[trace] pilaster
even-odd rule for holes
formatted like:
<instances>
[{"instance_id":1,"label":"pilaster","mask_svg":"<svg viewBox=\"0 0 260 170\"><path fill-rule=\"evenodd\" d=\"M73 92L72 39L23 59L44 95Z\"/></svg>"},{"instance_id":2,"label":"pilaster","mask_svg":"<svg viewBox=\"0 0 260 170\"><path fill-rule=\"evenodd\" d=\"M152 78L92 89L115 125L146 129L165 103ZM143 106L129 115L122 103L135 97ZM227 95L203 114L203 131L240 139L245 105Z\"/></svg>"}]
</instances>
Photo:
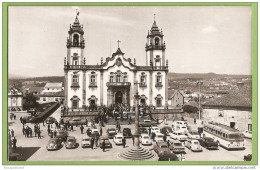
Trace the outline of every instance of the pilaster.
<instances>
[{"instance_id":1,"label":"pilaster","mask_svg":"<svg viewBox=\"0 0 260 170\"><path fill-rule=\"evenodd\" d=\"M83 89L82 87L83 91L82 89L83 99L83 106L86 106L86 70L83 70Z\"/></svg>"},{"instance_id":2,"label":"pilaster","mask_svg":"<svg viewBox=\"0 0 260 170\"><path fill-rule=\"evenodd\" d=\"M100 104L103 105L103 70L101 70L100 73Z\"/></svg>"},{"instance_id":3,"label":"pilaster","mask_svg":"<svg viewBox=\"0 0 260 170\"><path fill-rule=\"evenodd\" d=\"M65 71L65 76L64 77L65 81L64 86L64 96L65 94L64 99L64 104L67 108L68 104L68 71Z\"/></svg>"},{"instance_id":4,"label":"pilaster","mask_svg":"<svg viewBox=\"0 0 260 170\"><path fill-rule=\"evenodd\" d=\"M136 74L137 71L134 71L134 77L133 84L132 83L133 90L131 96L132 99L134 99L134 95L135 95L138 89L137 89L135 84L134 83L136 83L137 79ZM136 104L136 100L133 100L134 104L135 107Z\"/></svg>"},{"instance_id":5,"label":"pilaster","mask_svg":"<svg viewBox=\"0 0 260 170\"><path fill-rule=\"evenodd\" d=\"M165 78L165 106L168 106L168 71L166 71Z\"/></svg>"},{"instance_id":6,"label":"pilaster","mask_svg":"<svg viewBox=\"0 0 260 170\"><path fill-rule=\"evenodd\" d=\"M154 72L150 71L149 74L149 105L152 106L152 102L153 92L153 85L152 87L153 81L153 74L152 73Z\"/></svg>"}]
</instances>

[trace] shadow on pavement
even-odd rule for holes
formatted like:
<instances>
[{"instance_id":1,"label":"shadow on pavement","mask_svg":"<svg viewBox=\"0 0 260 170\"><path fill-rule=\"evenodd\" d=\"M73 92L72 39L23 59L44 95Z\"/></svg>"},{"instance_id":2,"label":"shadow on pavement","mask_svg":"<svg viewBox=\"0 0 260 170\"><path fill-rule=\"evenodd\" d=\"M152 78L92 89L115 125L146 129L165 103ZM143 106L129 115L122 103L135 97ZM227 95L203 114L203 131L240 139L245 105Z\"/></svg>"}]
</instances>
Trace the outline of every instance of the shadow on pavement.
<instances>
[{"instance_id":1,"label":"shadow on pavement","mask_svg":"<svg viewBox=\"0 0 260 170\"><path fill-rule=\"evenodd\" d=\"M11 149L13 150L10 152L16 153L20 155L19 161L25 161L31 157L36 151L40 149L40 147L19 147L15 149Z\"/></svg>"}]
</instances>

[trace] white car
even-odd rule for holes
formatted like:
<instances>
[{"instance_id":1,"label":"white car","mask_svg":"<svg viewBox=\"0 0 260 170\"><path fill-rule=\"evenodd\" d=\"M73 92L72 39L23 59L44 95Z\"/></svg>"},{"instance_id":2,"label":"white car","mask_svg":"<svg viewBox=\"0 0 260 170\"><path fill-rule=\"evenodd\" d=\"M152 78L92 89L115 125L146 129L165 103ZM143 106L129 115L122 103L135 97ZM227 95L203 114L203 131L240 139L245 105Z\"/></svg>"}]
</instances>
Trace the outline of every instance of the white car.
<instances>
[{"instance_id":1,"label":"white car","mask_svg":"<svg viewBox=\"0 0 260 170\"><path fill-rule=\"evenodd\" d=\"M172 130L174 131L181 130L179 129L187 130L187 123L184 121L174 121L172 124Z\"/></svg>"},{"instance_id":2,"label":"white car","mask_svg":"<svg viewBox=\"0 0 260 170\"><path fill-rule=\"evenodd\" d=\"M188 131L187 135L189 139L200 139L200 135L199 135L198 131L194 130L189 130L191 131Z\"/></svg>"},{"instance_id":3,"label":"white car","mask_svg":"<svg viewBox=\"0 0 260 170\"><path fill-rule=\"evenodd\" d=\"M175 132L168 134L171 136L169 137L175 140L184 141L188 140L187 139L187 137L184 132L180 131L176 131Z\"/></svg>"},{"instance_id":4,"label":"white car","mask_svg":"<svg viewBox=\"0 0 260 170\"><path fill-rule=\"evenodd\" d=\"M82 139L82 148L89 147L91 146L91 141L89 136L83 136Z\"/></svg>"},{"instance_id":5,"label":"white car","mask_svg":"<svg viewBox=\"0 0 260 170\"><path fill-rule=\"evenodd\" d=\"M155 133L154 141L157 142L163 142L164 140L163 139L164 135L161 133Z\"/></svg>"},{"instance_id":6,"label":"white car","mask_svg":"<svg viewBox=\"0 0 260 170\"><path fill-rule=\"evenodd\" d=\"M91 130L91 134L94 136L95 135L99 136L99 130L95 128Z\"/></svg>"},{"instance_id":7,"label":"white car","mask_svg":"<svg viewBox=\"0 0 260 170\"><path fill-rule=\"evenodd\" d=\"M252 131L244 131L243 134L245 138L253 139L252 138Z\"/></svg>"},{"instance_id":8,"label":"white car","mask_svg":"<svg viewBox=\"0 0 260 170\"><path fill-rule=\"evenodd\" d=\"M123 138L124 138L122 134L118 134L114 136L113 139L113 140L116 145L120 145L123 144Z\"/></svg>"},{"instance_id":9,"label":"white car","mask_svg":"<svg viewBox=\"0 0 260 170\"><path fill-rule=\"evenodd\" d=\"M149 136L147 135L149 134L141 134L140 137L140 143L143 145L152 145L152 142Z\"/></svg>"},{"instance_id":10,"label":"white car","mask_svg":"<svg viewBox=\"0 0 260 170\"><path fill-rule=\"evenodd\" d=\"M190 139L185 142L185 146L190 149L190 150L195 152L196 151L202 151L202 148L198 140L192 139Z\"/></svg>"},{"instance_id":11,"label":"white car","mask_svg":"<svg viewBox=\"0 0 260 170\"><path fill-rule=\"evenodd\" d=\"M154 126L152 126L151 129L151 133L156 133L154 134L159 133L160 133L160 129L158 127Z\"/></svg>"}]
</instances>

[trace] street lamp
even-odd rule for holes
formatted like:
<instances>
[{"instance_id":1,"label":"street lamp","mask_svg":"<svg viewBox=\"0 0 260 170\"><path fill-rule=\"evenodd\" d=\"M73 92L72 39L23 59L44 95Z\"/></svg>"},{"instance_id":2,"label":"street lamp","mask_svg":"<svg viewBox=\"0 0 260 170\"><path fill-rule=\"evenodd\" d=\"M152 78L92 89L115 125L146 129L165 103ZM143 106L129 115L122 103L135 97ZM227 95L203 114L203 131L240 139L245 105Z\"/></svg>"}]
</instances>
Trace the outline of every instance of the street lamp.
<instances>
[{"instance_id":1,"label":"street lamp","mask_svg":"<svg viewBox=\"0 0 260 170\"><path fill-rule=\"evenodd\" d=\"M200 86L203 85L203 81L200 80L196 82L199 88L199 98L198 96L199 100L199 121L201 118L201 108L200 95Z\"/></svg>"}]
</instances>

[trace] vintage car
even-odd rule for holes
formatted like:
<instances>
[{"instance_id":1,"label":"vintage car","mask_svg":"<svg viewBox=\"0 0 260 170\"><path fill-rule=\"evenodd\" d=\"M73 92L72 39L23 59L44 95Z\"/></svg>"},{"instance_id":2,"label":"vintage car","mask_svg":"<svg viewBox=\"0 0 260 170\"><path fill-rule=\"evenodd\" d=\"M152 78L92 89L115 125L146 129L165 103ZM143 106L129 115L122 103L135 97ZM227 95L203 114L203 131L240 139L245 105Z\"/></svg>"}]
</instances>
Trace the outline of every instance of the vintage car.
<instances>
[{"instance_id":1,"label":"vintage car","mask_svg":"<svg viewBox=\"0 0 260 170\"><path fill-rule=\"evenodd\" d=\"M83 136L82 139L82 146L81 144L82 148L91 147L91 141L89 136Z\"/></svg>"},{"instance_id":2,"label":"vintage car","mask_svg":"<svg viewBox=\"0 0 260 170\"><path fill-rule=\"evenodd\" d=\"M252 131L244 131L243 134L245 138L253 139L252 138Z\"/></svg>"},{"instance_id":3,"label":"vintage car","mask_svg":"<svg viewBox=\"0 0 260 170\"><path fill-rule=\"evenodd\" d=\"M163 142L164 140L163 139L164 135L161 133L155 133L154 141L157 142Z\"/></svg>"},{"instance_id":4,"label":"vintage car","mask_svg":"<svg viewBox=\"0 0 260 170\"><path fill-rule=\"evenodd\" d=\"M168 134L171 136L169 137L176 140L185 141L187 140L187 137L184 132L180 131L174 131L175 132Z\"/></svg>"},{"instance_id":5,"label":"vintage car","mask_svg":"<svg viewBox=\"0 0 260 170\"><path fill-rule=\"evenodd\" d=\"M177 157L176 154L172 153L160 153L162 154L158 154L158 158L159 156L158 161L179 161L178 155Z\"/></svg>"},{"instance_id":6,"label":"vintage car","mask_svg":"<svg viewBox=\"0 0 260 170\"><path fill-rule=\"evenodd\" d=\"M60 139L65 142L66 141L68 136L68 132L65 130L58 130L57 133L56 137L58 138L62 138Z\"/></svg>"},{"instance_id":7,"label":"vintage car","mask_svg":"<svg viewBox=\"0 0 260 170\"><path fill-rule=\"evenodd\" d=\"M151 133L160 133L160 129L156 126L152 126L154 127L151 127Z\"/></svg>"},{"instance_id":8,"label":"vintage car","mask_svg":"<svg viewBox=\"0 0 260 170\"><path fill-rule=\"evenodd\" d=\"M94 128L91 130L91 135L94 136L100 137L98 136L100 136L99 131L98 129Z\"/></svg>"},{"instance_id":9,"label":"vintage car","mask_svg":"<svg viewBox=\"0 0 260 170\"><path fill-rule=\"evenodd\" d=\"M186 121L174 121L172 124L172 130L175 131L181 131L186 133L187 131L188 130Z\"/></svg>"},{"instance_id":10,"label":"vintage car","mask_svg":"<svg viewBox=\"0 0 260 170\"><path fill-rule=\"evenodd\" d=\"M131 129L129 128L124 128L123 131L123 137L126 138L131 138L132 136Z\"/></svg>"},{"instance_id":11,"label":"vintage car","mask_svg":"<svg viewBox=\"0 0 260 170\"><path fill-rule=\"evenodd\" d=\"M86 131L87 135L90 136L92 135L92 131L91 128L88 128Z\"/></svg>"},{"instance_id":12,"label":"vintage car","mask_svg":"<svg viewBox=\"0 0 260 170\"><path fill-rule=\"evenodd\" d=\"M46 147L48 151L54 150L58 150L59 149L62 147L62 142L61 138L50 138L50 139Z\"/></svg>"},{"instance_id":13,"label":"vintage car","mask_svg":"<svg viewBox=\"0 0 260 170\"><path fill-rule=\"evenodd\" d=\"M141 134L140 137L140 143L143 145L152 145L152 142L149 136L147 135L149 134Z\"/></svg>"},{"instance_id":14,"label":"vintage car","mask_svg":"<svg viewBox=\"0 0 260 170\"><path fill-rule=\"evenodd\" d=\"M152 124L151 120L147 119L145 119L139 123L140 127L151 127L152 125Z\"/></svg>"},{"instance_id":15,"label":"vintage car","mask_svg":"<svg viewBox=\"0 0 260 170\"><path fill-rule=\"evenodd\" d=\"M148 132L146 128L144 127L140 127L139 130L139 134L148 134Z\"/></svg>"},{"instance_id":16,"label":"vintage car","mask_svg":"<svg viewBox=\"0 0 260 170\"><path fill-rule=\"evenodd\" d=\"M108 128L107 131L108 138L112 139L117 133L115 128Z\"/></svg>"},{"instance_id":17,"label":"vintage car","mask_svg":"<svg viewBox=\"0 0 260 170\"><path fill-rule=\"evenodd\" d=\"M53 117L48 117L46 120L46 124L52 124L56 122L56 119Z\"/></svg>"},{"instance_id":18,"label":"vintage car","mask_svg":"<svg viewBox=\"0 0 260 170\"><path fill-rule=\"evenodd\" d=\"M200 135L199 135L198 131L194 130L188 130L187 135L189 139L200 139Z\"/></svg>"},{"instance_id":19,"label":"vintage car","mask_svg":"<svg viewBox=\"0 0 260 170\"><path fill-rule=\"evenodd\" d=\"M166 134L168 137L169 133L172 133L173 132L171 127L169 126L164 126L164 127L160 129L160 131L162 134Z\"/></svg>"},{"instance_id":20,"label":"vintage car","mask_svg":"<svg viewBox=\"0 0 260 170\"><path fill-rule=\"evenodd\" d=\"M205 138L201 138L198 140L201 146L206 148L209 149L218 149L218 144L215 140L214 142L214 139L209 137L203 137Z\"/></svg>"},{"instance_id":21,"label":"vintage car","mask_svg":"<svg viewBox=\"0 0 260 170\"><path fill-rule=\"evenodd\" d=\"M168 141L170 145L169 147L172 152L175 153L185 153L185 148L182 143L183 142L181 142L178 140L172 140Z\"/></svg>"},{"instance_id":22,"label":"vintage car","mask_svg":"<svg viewBox=\"0 0 260 170\"><path fill-rule=\"evenodd\" d=\"M194 139L187 139L189 140L185 141L185 146L191 150L191 151L195 152L196 151L201 152L202 150L202 148L198 140Z\"/></svg>"},{"instance_id":23,"label":"vintage car","mask_svg":"<svg viewBox=\"0 0 260 170\"><path fill-rule=\"evenodd\" d=\"M113 142L117 145L122 145L123 143L123 138L124 138L122 134L116 134L113 138Z\"/></svg>"},{"instance_id":24,"label":"vintage car","mask_svg":"<svg viewBox=\"0 0 260 170\"><path fill-rule=\"evenodd\" d=\"M72 136L68 136L65 144L66 149L70 149L75 148L77 147L76 138Z\"/></svg>"},{"instance_id":25,"label":"vintage car","mask_svg":"<svg viewBox=\"0 0 260 170\"><path fill-rule=\"evenodd\" d=\"M164 153L171 153L170 148L169 150L168 146L166 142L157 142L154 146L153 148L154 150L158 155Z\"/></svg>"},{"instance_id":26,"label":"vintage car","mask_svg":"<svg viewBox=\"0 0 260 170\"><path fill-rule=\"evenodd\" d=\"M86 122L86 119L77 118L73 118L73 119L69 121L70 125L82 125L86 124L87 120Z\"/></svg>"},{"instance_id":27,"label":"vintage car","mask_svg":"<svg viewBox=\"0 0 260 170\"><path fill-rule=\"evenodd\" d=\"M22 118L23 122L28 123L33 123L33 117L31 116L25 116L23 117Z\"/></svg>"},{"instance_id":28,"label":"vintage car","mask_svg":"<svg viewBox=\"0 0 260 170\"><path fill-rule=\"evenodd\" d=\"M104 140L105 142L105 148L112 148L112 145L109 140L108 136L101 136L99 139L99 145L102 150L103 148L102 144L103 142Z\"/></svg>"},{"instance_id":29,"label":"vintage car","mask_svg":"<svg viewBox=\"0 0 260 170\"><path fill-rule=\"evenodd\" d=\"M244 161L251 161L252 159L252 154L247 154L249 155L244 155Z\"/></svg>"}]
</instances>

